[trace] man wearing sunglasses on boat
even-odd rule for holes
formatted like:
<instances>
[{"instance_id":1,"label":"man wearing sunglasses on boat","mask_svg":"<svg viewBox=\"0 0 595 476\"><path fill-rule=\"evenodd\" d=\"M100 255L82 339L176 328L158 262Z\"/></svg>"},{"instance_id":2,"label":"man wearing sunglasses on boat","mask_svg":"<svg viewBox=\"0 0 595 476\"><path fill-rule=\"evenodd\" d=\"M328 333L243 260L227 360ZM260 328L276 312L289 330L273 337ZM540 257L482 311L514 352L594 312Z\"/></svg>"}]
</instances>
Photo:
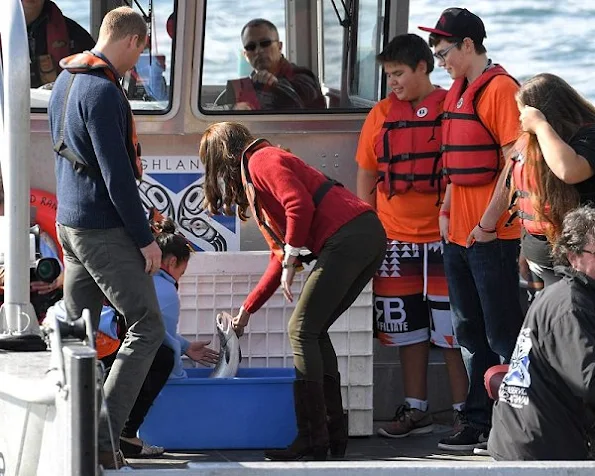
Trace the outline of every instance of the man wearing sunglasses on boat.
<instances>
[{"instance_id":1,"label":"man wearing sunglasses on boat","mask_svg":"<svg viewBox=\"0 0 595 476\"><path fill-rule=\"evenodd\" d=\"M309 69L290 63L281 53L283 44L279 39L278 31L275 25L267 20L259 18L250 21L242 28L241 35L244 56L253 69L249 77L241 78L228 81L226 88L215 101L215 105L225 109L244 110L307 109L323 109L327 106L317 78Z\"/></svg>"}]
</instances>

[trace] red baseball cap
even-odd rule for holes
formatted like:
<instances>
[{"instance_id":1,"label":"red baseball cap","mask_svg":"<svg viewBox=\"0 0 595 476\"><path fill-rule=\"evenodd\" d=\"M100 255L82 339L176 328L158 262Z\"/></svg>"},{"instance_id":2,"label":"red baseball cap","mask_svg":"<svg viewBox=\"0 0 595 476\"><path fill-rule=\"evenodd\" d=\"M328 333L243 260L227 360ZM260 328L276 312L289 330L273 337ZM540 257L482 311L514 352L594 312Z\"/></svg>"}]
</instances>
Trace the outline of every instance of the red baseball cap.
<instances>
[{"instance_id":1,"label":"red baseball cap","mask_svg":"<svg viewBox=\"0 0 595 476\"><path fill-rule=\"evenodd\" d=\"M446 37L453 37L463 39L469 37L477 44L483 44L483 39L487 37L484 25L482 21L478 16L463 8L458 8L449 8L443 11L435 27L434 28L419 26L418 29Z\"/></svg>"}]
</instances>

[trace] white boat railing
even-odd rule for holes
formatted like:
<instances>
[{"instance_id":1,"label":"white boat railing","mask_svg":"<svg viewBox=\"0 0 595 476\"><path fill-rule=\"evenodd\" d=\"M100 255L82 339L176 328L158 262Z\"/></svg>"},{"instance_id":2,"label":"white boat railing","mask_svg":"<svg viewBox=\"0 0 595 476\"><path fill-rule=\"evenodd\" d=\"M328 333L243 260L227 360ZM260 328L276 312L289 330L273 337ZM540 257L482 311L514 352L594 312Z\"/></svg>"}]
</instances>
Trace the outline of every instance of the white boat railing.
<instances>
[{"instance_id":1,"label":"white boat railing","mask_svg":"<svg viewBox=\"0 0 595 476\"><path fill-rule=\"evenodd\" d=\"M21 0L3 0L0 4L0 24L1 50L3 67L0 71L1 86L0 91L0 126L2 130L0 145L0 161L4 192L4 221L5 229L0 231L5 238L4 263L4 303L0 309L0 339L31 334L39 334L39 328L34 310L30 302L29 289L29 224L30 179L29 175L30 113L30 64L27 33Z\"/></svg>"}]
</instances>

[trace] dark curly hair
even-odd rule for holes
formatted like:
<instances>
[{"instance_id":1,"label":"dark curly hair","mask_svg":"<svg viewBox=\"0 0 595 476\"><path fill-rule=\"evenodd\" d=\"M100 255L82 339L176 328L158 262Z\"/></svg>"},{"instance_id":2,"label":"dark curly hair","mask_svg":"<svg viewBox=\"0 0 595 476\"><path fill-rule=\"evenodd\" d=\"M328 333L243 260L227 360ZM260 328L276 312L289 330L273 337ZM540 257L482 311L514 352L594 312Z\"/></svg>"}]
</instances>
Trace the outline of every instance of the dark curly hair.
<instances>
[{"instance_id":1,"label":"dark curly hair","mask_svg":"<svg viewBox=\"0 0 595 476\"><path fill-rule=\"evenodd\" d=\"M568 253L581 254L587 245L595 242L595 209L591 204L579 207L569 212L564 219L561 231L558 238L554 244L552 254L555 263L560 265L569 266Z\"/></svg>"}]
</instances>

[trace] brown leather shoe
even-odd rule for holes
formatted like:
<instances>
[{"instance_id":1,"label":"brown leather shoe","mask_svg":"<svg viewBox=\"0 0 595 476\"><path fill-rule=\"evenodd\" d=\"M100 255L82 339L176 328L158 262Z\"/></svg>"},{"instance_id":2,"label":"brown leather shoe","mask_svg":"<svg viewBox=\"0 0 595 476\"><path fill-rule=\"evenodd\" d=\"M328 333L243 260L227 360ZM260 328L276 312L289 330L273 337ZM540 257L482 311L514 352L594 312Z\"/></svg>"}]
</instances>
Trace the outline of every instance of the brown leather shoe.
<instances>
[{"instance_id":1,"label":"brown leather shoe","mask_svg":"<svg viewBox=\"0 0 595 476\"><path fill-rule=\"evenodd\" d=\"M122 453L119 449L115 454L115 459L113 451L98 451L98 464L104 468L102 469L120 469L129 466Z\"/></svg>"}]
</instances>

